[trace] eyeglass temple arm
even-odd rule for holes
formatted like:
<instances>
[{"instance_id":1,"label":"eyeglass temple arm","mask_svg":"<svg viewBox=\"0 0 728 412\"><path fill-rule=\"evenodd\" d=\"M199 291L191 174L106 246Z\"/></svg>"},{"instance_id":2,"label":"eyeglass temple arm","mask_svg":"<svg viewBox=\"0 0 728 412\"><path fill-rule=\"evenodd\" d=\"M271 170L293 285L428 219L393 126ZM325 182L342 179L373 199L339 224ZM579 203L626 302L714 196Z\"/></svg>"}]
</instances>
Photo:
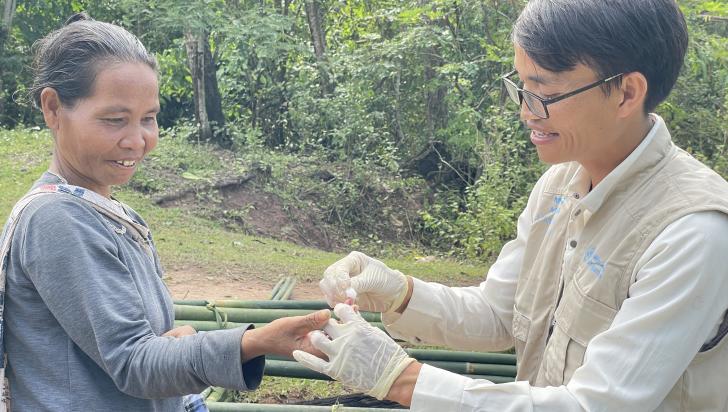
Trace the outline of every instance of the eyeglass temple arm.
<instances>
[{"instance_id":1,"label":"eyeglass temple arm","mask_svg":"<svg viewBox=\"0 0 728 412\"><path fill-rule=\"evenodd\" d=\"M605 84L623 75L623 73L621 73L595 82L573 91L550 99L541 99L542 102L546 104L551 104L562 100L602 84Z\"/></svg>"}]
</instances>

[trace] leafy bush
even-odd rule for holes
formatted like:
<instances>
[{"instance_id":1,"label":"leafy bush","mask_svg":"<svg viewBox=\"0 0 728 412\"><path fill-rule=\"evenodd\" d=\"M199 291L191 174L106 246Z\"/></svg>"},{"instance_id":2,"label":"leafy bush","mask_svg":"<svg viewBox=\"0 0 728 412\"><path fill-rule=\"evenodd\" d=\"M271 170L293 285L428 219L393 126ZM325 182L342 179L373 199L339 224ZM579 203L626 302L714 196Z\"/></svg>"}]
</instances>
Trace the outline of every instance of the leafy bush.
<instances>
[{"instance_id":1,"label":"leafy bush","mask_svg":"<svg viewBox=\"0 0 728 412\"><path fill-rule=\"evenodd\" d=\"M528 140L522 125L512 113L502 113L500 109L491 106L483 115L482 121L488 137L481 140L478 153L484 168L474 184L469 186L462 192L447 190L437 193L431 206L421 213L423 238L426 243L451 255L488 260L495 257L504 243L515 236L516 218L525 205L532 186L545 169L545 165L539 163L533 147Z\"/></svg>"}]
</instances>

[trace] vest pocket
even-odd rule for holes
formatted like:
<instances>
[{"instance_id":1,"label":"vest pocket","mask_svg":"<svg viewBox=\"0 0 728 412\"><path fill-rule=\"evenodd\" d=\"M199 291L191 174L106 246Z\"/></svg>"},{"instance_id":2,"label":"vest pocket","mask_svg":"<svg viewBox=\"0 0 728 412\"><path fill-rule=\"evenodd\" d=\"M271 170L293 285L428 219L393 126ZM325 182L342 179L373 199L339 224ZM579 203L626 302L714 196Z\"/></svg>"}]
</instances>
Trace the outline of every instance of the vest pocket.
<instances>
[{"instance_id":1,"label":"vest pocket","mask_svg":"<svg viewBox=\"0 0 728 412\"><path fill-rule=\"evenodd\" d=\"M576 281L572 280L565 288L559 306L554 313L555 325L551 336L545 349L542 374L549 385L558 386L568 383L576 369L583 364L586 347L594 336L608 329L617 311L610 307L594 299L583 292Z\"/></svg>"},{"instance_id":2,"label":"vest pocket","mask_svg":"<svg viewBox=\"0 0 728 412\"><path fill-rule=\"evenodd\" d=\"M566 362L567 350L571 341L570 337L564 333L558 325L555 325L544 352L543 362L541 367L543 376L548 386L559 386L564 384L564 373Z\"/></svg>"},{"instance_id":3,"label":"vest pocket","mask_svg":"<svg viewBox=\"0 0 728 412\"><path fill-rule=\"evenodd\" d=\"M512 332L514 339L514 345L516 353L517 363L517 368L523 358L526 343L529 335L531 320L520 312L514 307L513 311Z\"/></svg>"},{"instance_id":4,"label":"vest pocket","mask_svg":"<svg viewBox=\"0 0 728 412\"><path fill-rule=\"evenodd\" d=\"M586 347L575 340L566 333L556 324L545 350L542 366L544 379L549 386L558 386L567 384L570 380L574 373L583 363Z\"/></svg>"},{"instance_id":5,"label":"vest pocket","mask_svg":"<svg viewBox=\"0 0 728 412\"><path fill-rule=\"evenodd\" d=\"M531 320L521 313L514 307L513 313L512 330L512 334L514 338L519 341L526 342L528 338L530 328Z\"/></svg>"}]
</instances>

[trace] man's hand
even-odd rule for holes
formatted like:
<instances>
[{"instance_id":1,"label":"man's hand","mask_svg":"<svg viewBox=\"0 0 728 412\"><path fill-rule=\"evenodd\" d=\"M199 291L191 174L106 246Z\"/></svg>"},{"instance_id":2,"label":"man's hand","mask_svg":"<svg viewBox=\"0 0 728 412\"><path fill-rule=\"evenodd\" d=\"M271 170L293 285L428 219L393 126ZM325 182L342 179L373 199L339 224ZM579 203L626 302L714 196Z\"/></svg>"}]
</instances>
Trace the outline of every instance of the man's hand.
<instances>
[{"instance_id":1,"label":"man's hand","mask_svg":"<svg viewBox=\"0 0 728 412\"><path fill-rule=\"evenodd\" d=\"M292 352L296 350L312 353L318 356L325 356L322 352L316 349L311 343L308 333L323 328L331 317L330 311L325 309L303 316L297 316L277 319L263 327L249 330L245 332L241 343L242 359L243 363L258 356L269 354L292 357Z\"/></svg>"},{"instance_id":2,"label":"man's hand","mask_svg":"<svg viewBox=\"0 0 728 412\"><path fill-rule=\"evenodd\" d=\"M187 325L183 325L172 329L162 335L163 336L167 336L177 338L179 338L183 336L187 336L196 334L198 332L191 326Z\"/></svg>"},{"instance_id":3,"label":"man's hand","mask_svg":"<svg viewBox=\"0 0 728 412\"><path fill-rule=\"evenodd\" d=\"M407 277L400 272L389 268L385 264L362 253L354 251L342 259L329 266L324 273L324 277L320 282L320 287L328 303L332 307L338 303L345 302L347 297L345 291L349 286L357 292L356 302L362 310L377 312L390 312L400 309L409 293L409 282Z\"/></svg>"},{"instance_id":4,"label":"man's hand","mask_svg":"<svg viewBox=\"0 0 728 412\"><path fill-rule=\"evenodd\" d=\"M311 343L328 357L328 361L299 350L293 352L294 358L304 366L329 376L356 390L364 392L381 400L387 396L393 383L414 359L410 358L402 348L381 330L370 325L349 305L337 304L334 309L335 314L345 323L339 323L331 319L324 328L327 335L320 331L312 331L311 336Z\"/></svg>"}]
</instances>

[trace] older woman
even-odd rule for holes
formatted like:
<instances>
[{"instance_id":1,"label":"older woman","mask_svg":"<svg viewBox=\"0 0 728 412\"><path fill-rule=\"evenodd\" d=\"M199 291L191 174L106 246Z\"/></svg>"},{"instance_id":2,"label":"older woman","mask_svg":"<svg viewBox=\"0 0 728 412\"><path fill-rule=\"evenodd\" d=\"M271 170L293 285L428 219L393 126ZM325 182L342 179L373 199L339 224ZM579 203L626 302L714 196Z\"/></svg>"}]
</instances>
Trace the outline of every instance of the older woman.
<instances>
[{"instance_id":1,"label":"older woman","mask_svg":"<svg viewBox=\"0 0 728 412\"><path fill-rule=\"evenodd\" d=\"M35 63L35 81L30 96L42 111L55 143L50 167L33 186L36 195L30 200L3 237L12 236L6 266L5 325L6 371L14 410L182 411L182 395L197 392L211 385L243 390L256 388L262 377L265 353L290 355L293 349L309 349L306 333L325 324L329 311L317 312L309 316L281 319L257 330L247 327L203 333L188 329L173 329L173 307L171 297L161 278L162 271L152 238L142 218L127 206L111 198L111 187L128 182L141 161L157 144L158 84L155 59L133 35L120 27L76 15L63 27L39 41Z\"/></svg>"}]
</instances>

